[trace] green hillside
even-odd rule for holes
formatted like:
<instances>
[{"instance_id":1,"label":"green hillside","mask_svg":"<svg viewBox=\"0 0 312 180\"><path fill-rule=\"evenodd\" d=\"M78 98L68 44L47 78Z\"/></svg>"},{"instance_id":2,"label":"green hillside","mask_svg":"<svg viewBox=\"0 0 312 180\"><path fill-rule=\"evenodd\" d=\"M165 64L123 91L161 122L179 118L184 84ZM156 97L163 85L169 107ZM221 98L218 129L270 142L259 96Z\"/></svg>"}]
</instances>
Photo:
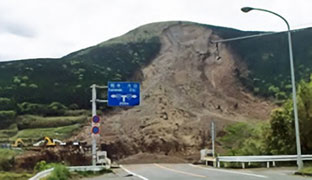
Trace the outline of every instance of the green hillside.
<instances>
[{"instance_id":1,"label":"green hillside","mask_svg":"<svg viewBox=\"0 0 312 180\"><path fill-rule=\"evenodd\" d=\"M265 96L274 96L279 99L284 99L291 91L290 64L289 57L287 32L260 37L237 41L233 41L229 43L235 52L241 59L247 63L249 72L248 78L242 79L245 85L256 93ZM303 29L292 32L294 59L295 73L297 82L302 79L309 80L312 72L312 42L309 40L312 39L312 27L307 29Z\"/></svg>"},{"instance_id":2,"label":"green hillside","mask_svg":"<svg viewBox=\"0 0 312 180\"><path fill-rule=\"evenodd\" d=\"M139 74L134 72L150 62L158 54L161 47L159 35L163 29L171 25L178 24L192 24L189 22L164 22L150 24L137 28L122 36L102 43L70 54L59 59L33 59L5 62L0 62L0 97L10 99L16 104L26 102L45 104L49 104L52 102L59 102L67 106L75 104L80 108L88 108L90 105L90 85L94 83L101 84L105 84L109 80L116 81L134 79L140 79ZM279 98L284 98L290 90L289 61L288 54L287 37L286 32L272 35L244 40L228 42L228 45L232 48L234 53L248 64L249 76L245 77L238 75L244 84L251 90L260 95L267 96L275 96ZM312 38L312 28L293 31L293 40L297 80L309 78L312 70L312 42L308 40ZM212 29L217 34L223 38L229 38L261 33L259 32L248 32L232 29L207 25L197 24L197 25Z\"/></svg>"},{"instance_id":3,"label":"green hillside","mask_svg":"<svg viewBox=\"0 0 312 180\"><path fill-rule=\"evenodd\" d=\"M4 62L0 63L0 97L7 97L18 103L27 102L46 104L50 103L54 101L60 102L66 105L76 104L81 108L86 108L89 106L90 94L90 85L94 83L101 84L105 84L109 80L120 81L132 76L134 72L147 63L156 56L160 48L160 43L158 37L151 37L151 38L136 42L112 44L100 47L96 46L88 49L88 53L80 55L72 54L60 59L34 59L19 61Z\"/></svg>"}]
</instances>

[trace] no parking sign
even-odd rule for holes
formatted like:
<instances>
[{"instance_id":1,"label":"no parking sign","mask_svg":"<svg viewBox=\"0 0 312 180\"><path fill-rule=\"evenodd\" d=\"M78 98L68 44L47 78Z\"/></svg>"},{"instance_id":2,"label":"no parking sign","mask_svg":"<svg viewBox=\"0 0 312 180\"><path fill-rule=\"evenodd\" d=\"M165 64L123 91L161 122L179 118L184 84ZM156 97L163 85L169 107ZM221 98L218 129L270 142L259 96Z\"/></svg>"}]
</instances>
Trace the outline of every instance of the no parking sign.
<instances>
[{"instance_id":1,"label":"no parking sign","mask_svg":"<svg viewBox=\"0 0 312 180\"><path fill-rule=\"evenodd\" d=\"M100 130L99 126L100 124L99 125L100 119L100 117L96 115L92 117L92 134L99 134Z\"/></svg>"},{"instance_id":2,"label":"no parking sign","mask_svg":"<svg viewBox=\"0 0 312 180\"><path fill-rule=\"evenodd\" d=\"M93 126L92 129L92 133L95 134L99 134L100 130L98 126Z\"/></svg>"}]
</instances>

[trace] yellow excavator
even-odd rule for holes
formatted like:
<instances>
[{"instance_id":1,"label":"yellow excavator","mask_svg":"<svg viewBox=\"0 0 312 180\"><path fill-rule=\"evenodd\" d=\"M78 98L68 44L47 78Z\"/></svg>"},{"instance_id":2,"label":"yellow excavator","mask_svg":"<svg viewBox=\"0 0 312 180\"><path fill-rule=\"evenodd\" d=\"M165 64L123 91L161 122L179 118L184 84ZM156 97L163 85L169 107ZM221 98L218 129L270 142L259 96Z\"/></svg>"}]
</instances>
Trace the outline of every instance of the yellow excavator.
<instances>
[{"instance_id":1,"label":"yellow excavator","mask_svg":"<svg viewBox=\"0 0 312 180\"><path fill-rule=\"evenodd\" d=\"M18 147L25 147L26 145L21 138L16 139L15 141L11 146L15 148Z\"/></svg>"},{"instance_id":2,"label":"yellow excavator","mask_svg":"<svg viewBox=\"0 0 312 180\"><path fill-rule=\"evenodd\" d=\"M45 143L46 146L50 146L51 147L56 146L56 143L50 139L50 138L46 136L44 139Z\"/></svg>"}]
</instances>

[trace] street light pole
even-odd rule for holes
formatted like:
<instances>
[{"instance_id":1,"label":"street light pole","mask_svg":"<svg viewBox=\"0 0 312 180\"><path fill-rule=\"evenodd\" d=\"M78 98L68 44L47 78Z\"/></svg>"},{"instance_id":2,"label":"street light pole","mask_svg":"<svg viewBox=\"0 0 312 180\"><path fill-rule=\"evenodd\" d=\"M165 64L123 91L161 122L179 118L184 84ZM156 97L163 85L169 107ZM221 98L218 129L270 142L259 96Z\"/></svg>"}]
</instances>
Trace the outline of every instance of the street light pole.
<instances>
[{"instance_id":1,"label":"street light pole","mask_svg":"<svg viewBox=\"0 0 312 180\"><path fill-rule=\"evenodd\" d=\"M278 14L274 12L264 9L248 7L243 7L241 10L246 13L252 10L255 10L262 11L270 13L279 17L286 23L288 30L288 37L289 51L290 63L291 73L292 91L293 107L294 111L295 125L296 141L297 155L297 161L298 169L302 169L303 167L303 163L301 157L301 146L300 139L299 124L298 115L297 104L296 93L295 78L293 60L292 41L290 28L289 24L285 18Z\"/></svg>"}]
</instances>

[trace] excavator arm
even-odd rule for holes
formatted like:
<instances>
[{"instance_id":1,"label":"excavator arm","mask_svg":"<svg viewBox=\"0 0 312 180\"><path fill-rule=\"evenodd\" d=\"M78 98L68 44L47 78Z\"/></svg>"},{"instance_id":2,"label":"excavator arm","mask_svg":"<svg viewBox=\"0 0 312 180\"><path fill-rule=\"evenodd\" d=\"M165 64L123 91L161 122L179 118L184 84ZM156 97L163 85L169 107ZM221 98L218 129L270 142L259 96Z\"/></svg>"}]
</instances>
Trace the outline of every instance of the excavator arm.
<instances>
[{"instance_id":1,"label":"excavator arm","mask_svg":"<svg viewBox=\"0 0 312 180\"><path fill-rule=\"evenodd\" d=\"M46 146L54 146L57 144L48 137L45 137L44 139L46 142Z\"/></svg>"},{"instance_id":2,"label":"excavator arm","mask_svg":"<svg viewBox=\"0 0 312 180\"><path fill-rule=\"evenodd\" d=\"M14 143L13 142L12 147L25 147L26 145L21 138L17 138L19 139L16 139Z\"/></svg>"}]
</instances>

